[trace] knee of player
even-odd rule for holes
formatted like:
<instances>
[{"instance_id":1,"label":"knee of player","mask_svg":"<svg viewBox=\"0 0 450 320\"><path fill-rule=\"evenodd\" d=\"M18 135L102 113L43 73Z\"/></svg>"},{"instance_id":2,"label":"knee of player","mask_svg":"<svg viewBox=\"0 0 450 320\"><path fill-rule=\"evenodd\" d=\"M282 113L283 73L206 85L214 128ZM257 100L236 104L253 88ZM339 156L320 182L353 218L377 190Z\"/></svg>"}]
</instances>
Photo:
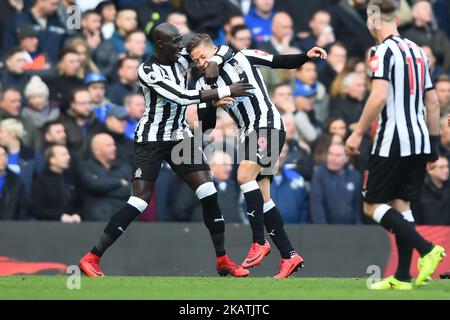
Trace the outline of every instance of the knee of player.
<instances>
[{"instance_id":1,"label":"knee of player","mask_svg":"<svg viewBox=\"0 0 450 320\"><path fill-rule=\"evenodd\" d=\"M363 207L364 214L370 218L372 217L377 206L376 204L372 204L364 202Z\"/></svg>"}]
</instances>

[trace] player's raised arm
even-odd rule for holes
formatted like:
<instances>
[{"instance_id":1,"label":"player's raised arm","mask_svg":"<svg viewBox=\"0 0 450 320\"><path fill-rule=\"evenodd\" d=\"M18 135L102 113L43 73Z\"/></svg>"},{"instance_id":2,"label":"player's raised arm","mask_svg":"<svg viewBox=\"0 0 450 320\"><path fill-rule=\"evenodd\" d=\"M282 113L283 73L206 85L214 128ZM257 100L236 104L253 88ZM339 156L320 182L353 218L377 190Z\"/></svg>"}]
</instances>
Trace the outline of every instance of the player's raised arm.
<instances>
[{"instance_id":1,"label":"player's raised arm","mask_svg":"<svg viewBox=\"0 0 450 320\"><path fill-rule=\"evenodd\" d=\"M306 53L295 54L277 55L273 55L263 51L257 50L247 49L240 51L245 55L252 65L257 66L261 66L276 69L295 69L301 67L305 63L311 59L319 58L320 59L327 59L327 54L325 50L318 47L314 47Z\"/></svg>"}]
</instances>

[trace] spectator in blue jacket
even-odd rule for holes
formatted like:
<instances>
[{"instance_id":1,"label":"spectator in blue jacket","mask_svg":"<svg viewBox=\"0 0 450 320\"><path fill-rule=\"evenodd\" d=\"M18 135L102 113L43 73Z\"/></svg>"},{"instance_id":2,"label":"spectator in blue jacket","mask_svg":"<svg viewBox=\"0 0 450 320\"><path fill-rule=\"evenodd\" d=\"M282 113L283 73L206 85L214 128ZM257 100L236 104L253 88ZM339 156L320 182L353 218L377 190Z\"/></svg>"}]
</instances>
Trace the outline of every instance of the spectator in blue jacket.
<instances>
[{"instance_id":1,"label":"spectator in blue jacket","mask_svg":"<svg viewBox=\"0 0 450 320\"><path fill-rule=\"evenodd\" d=\"M305 182L303 178L299 173L284 166L285 161L289 150L289 145L285 144L280 155L278 167L278 172L275 176L270 190L272 200L275 202L282 216L285 223L309 223L309 214L308 193L305 187Z\"/></svg>"},{"instance_id":2,"label":"spectator in blue jacket","mask_svg":"<svg viewBox=\"0 0 450 320\"><path fill-rule=\"evenodd\" d=\"M332 144L329 148L326 161L314 169L311 190L311 214L312 222L318 224L358 224L362 222L362 201L360 192L362 184L361 174L355 170L348 163L348 159L345 153L343 144Z\"/></svg>"},{"instance_id":3,"label":"spectator in blue jacket","mask_svg":"<svg viewBox=\"0 0 450 320\"><path fill-rule=\"evenodd\" d=\"M275 12L274 9L274 0L254 0L252 7L245 18L245 24L249 27L252 32L254 40L256 44L269 40L272 33L272 20Z\"/></svg>"},{"instance_id":4,"label":"spectator in blue jacket","mask_svg":"<svg viewBox=\"0 0 450 320\"><path fill-rule=\"evenodd\" d=\"M19 40L17 34L20 27L24 25L33 25L39 32L39 46L38 50L41 52L47 53L50 60L55 64L58 60L58 55L63 45L66 35L65 28L57 13L59 0L37 0L30 10L24 10L22 14L15 17L4 35L4 48L9 48L19 45Z\"/></svg>"}]
</instances>

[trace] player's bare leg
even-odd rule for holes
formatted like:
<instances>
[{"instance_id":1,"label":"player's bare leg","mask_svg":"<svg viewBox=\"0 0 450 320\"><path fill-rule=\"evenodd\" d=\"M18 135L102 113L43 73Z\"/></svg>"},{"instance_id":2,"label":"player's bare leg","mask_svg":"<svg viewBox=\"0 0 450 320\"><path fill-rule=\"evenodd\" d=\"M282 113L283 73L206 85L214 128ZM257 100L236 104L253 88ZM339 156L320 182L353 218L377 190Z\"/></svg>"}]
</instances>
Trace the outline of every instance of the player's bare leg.
<instances>
[{"instance_id":1,"label":"player's bare leg","mask_svg":"<svg viewBox=\"0 0 450 320\"><path fill-rule=\"evenodd\" d=\"M182 178L195 192L200 201L202 202L204 222L209 231L216 253L216 271L222 276L231 275L235 277L243 277L248 276L249 271L243 268L234 262L227 256L225 248L225 221L218 205L216 188L210 177L210 171L197 171L184 175Z\"/></svg>"},{"instance_id":2,"label":"player's bare leg","mask_svg":"<svg viewBox=\"0 0 450 320\"><path fill-rule=\"evenodd\" d=\"M134 180L132 183L132 194L125 206L120 209L110 220L93 249L80 260L79 267L88 277L103 277L104 275L100 267L100 259L104 252L123 234L130 223L141 213L145 210L151 198L154 188L154 182L142 180Z\"/></svg>"}]
</instances>

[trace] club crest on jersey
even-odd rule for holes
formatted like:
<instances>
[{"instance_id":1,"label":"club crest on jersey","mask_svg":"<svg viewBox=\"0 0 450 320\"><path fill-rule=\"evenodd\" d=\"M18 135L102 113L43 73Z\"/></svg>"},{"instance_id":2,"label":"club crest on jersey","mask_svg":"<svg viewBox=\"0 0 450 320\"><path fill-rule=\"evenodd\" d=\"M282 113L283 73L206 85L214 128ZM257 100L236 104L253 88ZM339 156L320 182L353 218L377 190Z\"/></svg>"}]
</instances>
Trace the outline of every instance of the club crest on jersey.
<instances>
[{"instance_id":1,"label":"club crest on jersey","mask_svg":"<svg viewBox=\"0 0 450 320\"><path fill-rule=\"evenodd\" d=\"M232 66L234 67L233 68L234 72L238 75L242 75L240 74L244 73L244 70L240 65L236 64Z\"/></svg>"},{"instance_id":2,"label":"club crest on jersey","mask_svg":"<svg viewBox=\"0 0 450 320\"><path fill-rule=\"evenodd\" d=\"M142 170L141 168L137 168L137 171L136 169L134 177L137 178L142 178Z\"/></svg>"},{"instance_id":3,"label":"club crest on jersey","mask_svg":"<svg viewBox=\"0 0 450 320\"><path fill-rule=\"evenodd\" d=\"M187 73L188 69L188 68L183 65L182 63L178 63L178 68L181 74L184 75Z\"/></svg>"}]
</instances>

